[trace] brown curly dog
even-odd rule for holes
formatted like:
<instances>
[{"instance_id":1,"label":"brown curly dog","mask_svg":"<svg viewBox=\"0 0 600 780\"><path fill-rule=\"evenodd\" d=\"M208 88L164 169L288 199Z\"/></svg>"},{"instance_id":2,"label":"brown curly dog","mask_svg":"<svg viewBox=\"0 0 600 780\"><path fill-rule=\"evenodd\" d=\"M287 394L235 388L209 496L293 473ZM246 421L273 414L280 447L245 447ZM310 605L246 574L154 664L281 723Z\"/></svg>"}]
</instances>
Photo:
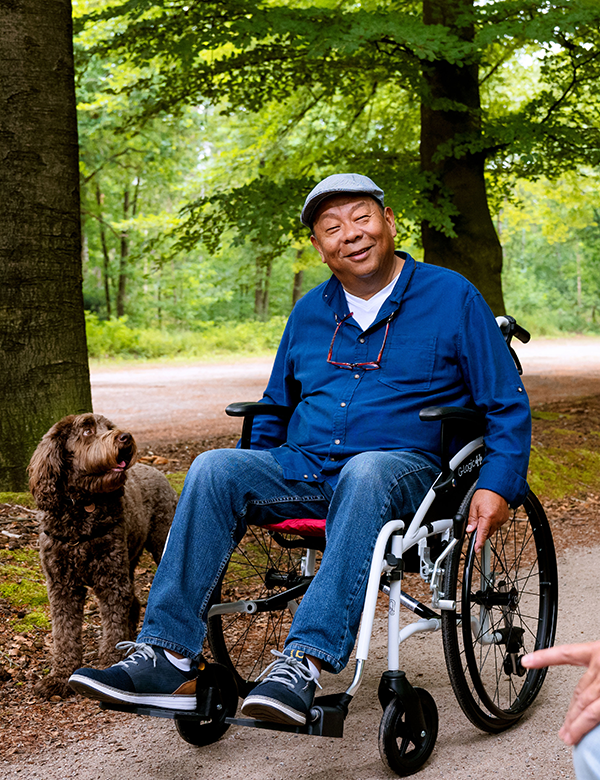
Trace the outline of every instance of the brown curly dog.
<instances>
[{"instance_id":1,"label":"brown curly dog","mask_svg":"<svg viewBox=\"0 0 600 780\"><path fill-rule=\"evenodd\" d=\"M82 624L87 588L91 588L99 603L102 626L102 638L99 651L101 665L108 666L120 659L120 653L114 649L117 642L135 638L140 609L134 590L133 574L144 547L150 552L156 563L160 560L177 502L177 496L164 475L152 467L134 463L137 445L130 433L119 430L105 417L95 414L69 415L52 427L40 442L29 463L30 489L40 510L40 556L50 602L53 634L52 669L49 675L37 683L36 690L42 697L73 695L66 682L73 671L82 665Z\"/></svg>"}]
</instances>

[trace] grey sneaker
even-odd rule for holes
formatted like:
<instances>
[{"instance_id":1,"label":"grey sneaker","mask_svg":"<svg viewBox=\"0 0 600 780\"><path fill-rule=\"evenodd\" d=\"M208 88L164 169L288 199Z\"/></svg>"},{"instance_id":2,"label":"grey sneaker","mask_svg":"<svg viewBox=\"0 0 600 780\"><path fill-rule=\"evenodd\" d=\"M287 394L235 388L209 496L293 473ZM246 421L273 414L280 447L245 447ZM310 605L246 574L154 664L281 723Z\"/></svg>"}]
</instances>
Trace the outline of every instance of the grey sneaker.
<instances>
[{"instance_id":1,"label":"grey sneaker","mask_svg":"<svg viewBox=\"0 0 600 780\"><path fill-rule=\"evenodd\" d=\"M321 687L311 671L305 656L293 657L272 649L272 652L278 658L266 668L257 679L267 675L263 681L253 689L244 701L241 710L242 715L261 720L290 725L305 725L312 706L317 686Z\"/></svg>"},{"instance_id":2,"label":"grey sneaker","mask_svg":"<svg viewBox=\"0 0 600 780\"><path fill-rule=\"evenodd\" d=\"M143 643L127 642L120 642L115 647L127 650L129 654L125 659L106 669L81 668L75 671L68 681L70 686L78 693L89 698L104 702L159 707L174 710L187 710L191 711L196 709L196 680L198 671L194 663L190 672L181 671L166 658L162 648Z\"/></svg>"}]
</instances>

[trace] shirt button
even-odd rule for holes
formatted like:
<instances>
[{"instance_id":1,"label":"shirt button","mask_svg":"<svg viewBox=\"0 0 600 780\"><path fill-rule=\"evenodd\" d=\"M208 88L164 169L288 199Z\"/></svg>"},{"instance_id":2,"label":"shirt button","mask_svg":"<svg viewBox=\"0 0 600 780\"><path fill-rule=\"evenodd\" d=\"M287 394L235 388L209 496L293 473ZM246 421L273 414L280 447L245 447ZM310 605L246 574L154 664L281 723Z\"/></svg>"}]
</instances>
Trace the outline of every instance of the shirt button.
<instances>
[{"instance_id":1,"label":"shirt button","mask_svg":"<svg viewBox=\"0 0 600 780\"><path fill-rule=\"evenodd\" d=\"M304 475L303 475L305 479L308 479L308 475L306 474Z\"/></svg>"},{"instance_id":2,"label":"shirt button","mask_svg":"<svg viewBox=\"0 0 600 780\"><path fill-rule=\"evenodd\" d=\"M363 344L365 343L365 339L364 338L360 338L359 341L362 345Z\"/></svg>"},{"instance_id":3,"label":"shirt button","mask_svg":"<svg viewBox=\"0 0 600 780\"><path fill-rule=\"evenodd\" d=\"M359 374L355 374L354 377L355 379L359 379L360 377L360 375Z\"/></svg>"},{"instance_id":4,"label":"shirt button","mask_svg":"<svg viewBox=\"0 0 600 780\"><path fill-rule=\"evenodd\" d=\"M523 388L519 386L518 388L517 386L517 391L521 393L523 392Z\"/></svg>"},{"instance_id":5,"label":"shirt button","mask_svg":"<svg viewBox=\"0 0 600 780\"><path fill-rule=\"evenodd\" d=\"M319 479L318 478L317 474L314 474L312 475L315 480Z\"/></svg>"},{"instance_id":6,"label":"shirt button","mask_svg":"<svg viewBox=\"0 0 600 780\"><path fill-rule=\"evenodd\" d=\"M343 407L347 406L346 405L346 403L345 402L341 402L340 406Z\"/></svg>"},{"instance_id":7,"label":"shirt button","mask_svg":"<svg viewBox=\"0 0 600 780\"><path fill-rule=\"evenodd\" d=\"M330 460L331 461L335 462L336 460L336 458L335 457L331 457Z\"/></svg>"},{"instance_id":8,"label":"shirt button","mask_svg":"<svg viewBox=\"0 0 600 780\"><path fill-rule=\"evenodd\" d=\"M339 445L341 442L341 440L337 439L333 442L337 445Z\"/></svg>"}]
</instances>

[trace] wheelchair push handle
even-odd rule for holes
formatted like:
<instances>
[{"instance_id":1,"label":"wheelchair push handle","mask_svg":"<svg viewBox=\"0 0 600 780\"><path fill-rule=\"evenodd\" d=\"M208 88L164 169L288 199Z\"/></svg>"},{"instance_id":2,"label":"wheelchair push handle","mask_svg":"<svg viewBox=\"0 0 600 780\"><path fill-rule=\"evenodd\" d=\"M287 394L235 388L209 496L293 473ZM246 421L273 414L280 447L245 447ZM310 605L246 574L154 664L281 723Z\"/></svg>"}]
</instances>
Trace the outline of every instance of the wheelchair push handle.
<instances>
[{"instance_id":1,"label":"wheelchair push handle","mask_svg":"<svg viewBox=\"0 0 600 780\"><path fill-rule=\"evenodd\" d=\"M528 331L518 324L514 317L507 315L496 317L496 321L507 343L510 344L511 339L514 337L523 343L527 343L531 340L531 335Z\"/></svg>"},{"instance_id":2,"label":"wheelchair push handle","mask_svg":"<svg viewBox=\"0 0 600 780\"><path fill-rule=\"evenodd\" d=\"M515 363L519 375L522 375L523 371L519 358L511 345L512 338L515 337L524 344L530 342L531 334L517 323L514 317L507 315L496 317L496 321L503 335L511 355Z\"/></svg>"}]
</instances>

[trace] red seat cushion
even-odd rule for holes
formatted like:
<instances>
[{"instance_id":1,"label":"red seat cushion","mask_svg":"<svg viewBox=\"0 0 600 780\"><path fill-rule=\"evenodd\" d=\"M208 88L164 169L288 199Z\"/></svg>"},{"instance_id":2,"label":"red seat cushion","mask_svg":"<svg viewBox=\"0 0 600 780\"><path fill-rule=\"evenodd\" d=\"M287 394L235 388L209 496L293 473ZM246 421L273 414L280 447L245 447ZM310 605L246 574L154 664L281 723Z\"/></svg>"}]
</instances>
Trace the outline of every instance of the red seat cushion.
<instances>
[{"instance_id":1,"label":"red seat cushion","mask_svg":"<svg viewBox=\"0 0 600 780\"><path fill-rule=\"evenodd\" d=\"M303 518L301 519L288 519L277 523L261 525L261 527L271 531L282 533L286 533L309 537L324 537L325 533L326 519L321 519Z\"/></svg>"}]
</instances>

